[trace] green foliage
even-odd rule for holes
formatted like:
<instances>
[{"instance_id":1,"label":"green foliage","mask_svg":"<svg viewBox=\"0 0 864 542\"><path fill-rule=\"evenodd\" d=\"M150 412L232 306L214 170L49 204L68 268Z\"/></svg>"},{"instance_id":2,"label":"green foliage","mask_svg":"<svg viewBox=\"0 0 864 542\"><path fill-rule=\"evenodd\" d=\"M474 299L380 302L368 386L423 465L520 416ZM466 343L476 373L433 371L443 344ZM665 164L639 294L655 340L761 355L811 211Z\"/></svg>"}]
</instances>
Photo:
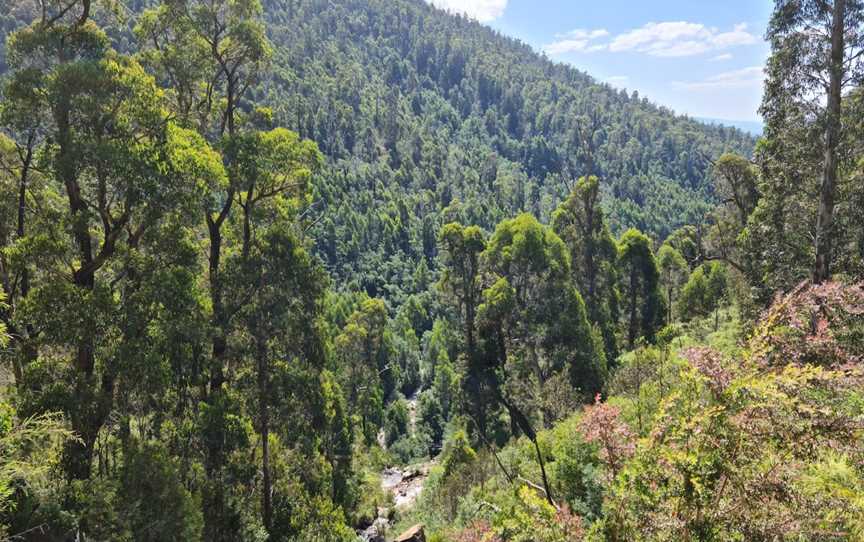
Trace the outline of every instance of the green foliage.
<instances>
[{"instance_id":1,"label":"green foliage","mask_svg":"<svg viewBox=\"0 0 864 542\"><path fill-rule=\"evenodd\" d=\"M657 263L660 274L661 285L664 289L666 306L670 312L666 322L673 323L672 310L676 301L676 296L681 288L689 279L689 268L683 256L674 248L668 244L664 244L660 249L657 255Z\"/></svg>"},{"instance_id":2,"label":"green foliage","mask_svg":"<svg viewBox=\"0 0 864 542\"><path fill-rule=\"evenodd\" d=\"M384 428L386 445L390 446L401 437L407 435L409 428L409 418L408 405L404 398L399 398L388 406L385 416Z\"/></svg>"},{"instance_id":3,"label":"green foliage","mask_svg":"<svg viewBox=\"0 0 864 542\"><path fill-rule=\"evenodd\" d=\"M0 408L0 537L37 536L49 540L348 541L391 500L377 476L385 466L438 456L414 513L429 524L430 538L475 541L855 539L862 536L861 416L862 296L860 287L801 284L753 324L736 320L806 276L829 238L829 267L852 278L860 275L864 253L860 159L864 93L848 87L837 111L808 110L812 82L830 73L820 32L801 34L801 24L825 24L826 2L779 2L769 30L773 50L763 112L770 125L752 164L750 138L732 129L704 126L556 63L476 23L413 0L172 1L0 0L2 99L0 103L0 347L10 376ZM848 44L860 48L860 1L848 0ZM836 170L836 211L825 227L825 197L830 170ZM859 76L861 55L847 58L846 75ZM741 327L752 327L753 340L741 343ZM655 256L650 235L666 241ZM673 308L687 321L675 326ZM713 312L714 334L704 329Z\"/></svg>"},{"instance_id":4,"label":"green foliage","mask_svg":"<svg viewBox=\"0 0 864 542\"><path fill-rule=\"evenodd\" d=\"M441 405L435 393L430 390L421 393L418 400L417 411L417 433L428 436L431 448L427 451L431 454L440 449L444 434L445 424L445 419Z\"/></svg>"},{"instance_id":5,"label":"green foliage","mask_svg":"<svg viewBox=\"0 0 864 542\"><path fill-rule=\"evenodd\" d=\"M603 492L602 480L600 476L600 464L596 449L586 441L580 430L581 419L578 413L563 420L550 429L547 435L541 435L541 441L547 443L550 455L554 460L551 464L550 471L556 495L565 501L572 512L587 520L592 521L600 518Z\"/></svg>"},{"instance_id":6,"label":"green foliage","mask_svg":"<svg viewBox=\"0 0 864 542\"><path fill-rule=\"evenodd\" d=\"M678 306L679 313L683 319L688 320L709 315L719 307L727 298L727 284L728 278L725 266L718 262L710 262L699 267L691 274L689 279L681 290Z\"/></svg>"},{"instance_id":7,"label":"green foliage","mask_svg":"<svg viewBox=\"0 0 864 542\"><path fill-rule=\"evenodd\" d=\"M253 91L258 101L272 109L274 122L316 141L328 159L315 196L330 209L315 229L321 254L339 282L352 283L372 296L401 301L406 280L422 257L432 266L439 226L455 221L477 225L490 232L497 223L524 210L546 218L566 196L575 178L596 174L606 182L602 191L610 229L617 234L632 226L662 238L678 226L699 220L711 201L708 159L730 149L748 155L754 141L734 129L707 126L675 115L634 94L618 91L568 67L548 62L526 46L475 23L447 16L424 4L403 0L397 2L352 0L338 4L309 0L287 4L273 0L262 2L272 52L271 69ZM192 62L191 46L182 62Z\"/></svg>"},{"instance_id":8,"label":"green foliage","mask_svg":"<svg viewBox=\"0 0 864 542\"><path fill-rule=\"evenodd\" d=\"M524 542L566 542L572 540L577 540L582 537L583 531L580 517L571 515L567 510L557 510L533 490L526 487L522 487L506 509L497 515L493 522L491 531L499 536L501 540Z\"/></svg>"},{"instance_id":9,"label":"green foliage","mask_svg":"<svg viewBox=\"0 0 864 542\"><path fill-rule=\"evenodd\" d=\"M586 396L592 396L601 386L606 368L602 345L594 342L583 299L571 282L569 253L565 244L550 228L542 225L531 215L525 214L499 224L481 258L493 284L483 293L484 299L478 310L479 318L484 321L485 339L491 348L499 349L496 355L504 357L498 361L507 365L510 380L506 385L522 386L535 379L535 385L542 385L554 374L562 371L569 376L570 384ZM504 345L498 344L498 338L489 333L504 332Z\"/></svg>"},{"instance_id":10,"label":"green foliage","mask_svg":"<svg viewBox=\"0 0 864 542\"><path fill-rule=\"evenodd\" d=\"M128 449L119 477L120 485L117 497L117 505L121 515L121 521L134 535L134 539L144 541L175 540L194 540L200 538L203 525L200 499L194 497L182 483L177 463L167 452L153 445L132 444Z\"/></svg>"},{"instance_id":11,"label":"green foliage","mask_svg":"<svg viewBox=\"0 0 864 542\"><path fill-rule=\"evenodd\" d=\"M761 113L766 122L765 137L757 147L756 160L759 171L757 187L760 197L741 236L743 267L758 308L768 307L777 291L789 291L803 280L812 277L818 282L830 279L830 275L859 272L845 255L854 253L856 241L860 236L860 200L863 185L856 178L857 163L860 159L862 135L860 119L860 80L863 75L861 20L864 8L860 1L832 3L805 0L798 2L777 2L766 33L772 49L766 68L766 80Z\"/></svg>"},{"instance_id":12,"label":"green foliage","mask_svg":"<svg viewBox=\"0 0 864 542\"><path fill-rule=\"evenodd\" d=\"M696 227L689 225L680 228L671 233L663 243L678 251L688 264L691 270L698 266L703 256L701 252L704 247L699 233Z\"/></svg>"},{"instance_id":13,"label":"green foliage","mask_svg":"<svg viewBox=\"0 0 864 542\"><path fill-rule=\"evenodd\" d=\"M806 496L817 500L819 508L825 510L824 516L814 527L824 532L839 532L848 533L849 540L860 539L864 534L864 476L851 464L849 457L828 452L822 460L810 466L808 472L800 479L800 486Z\"/></svg>"},{"instance_id":14,"label":"green foliage","mask_svg":"<svg viewBox=\"0 0 864 542\"><path fill-rule=\"evenodd\" d=\"M649 238L635 229L631 229L624 233L619 242L619 262L622 278L622 295L625 307L624 313L625 335L628 345L632 350L638 338L643 338L649 342L654 342L657 331L662 327L665 309L660 291L660 275Z\"/></svg>"},{"instance_id":15,"label":"green foliage","mask_svg":"<svg viewBox=\"0 0 864 542\"><path fill-rule=\"evenodd\" d=\"M817 436L825 427L800 415L811 408L828 408L824 415L839 423L857 409L842 398L852 391L839 373L832 374L810 367L789 367L780 372L759 375L747 369L733 369L729 362L711 351L697 351L690 355L693 368L683 373L679 391L668 396L655 422L657 430L644 442L614 488L607 528L612 539L666 540L689 536L723 539L752 539L788 534L788 525L795 524L797 535L807 538L818 535L820 523L833 515L833 509L817 505L818 500L808 499L805 505L795 504L800 491L795 487L807 472L802 466L820 459L820 448L802 444L797 435ZM842 430L834 434L840 447L853 446L854 437ZM759 495L760 507L749 506L754 495Z\"/></svg>"},{"instance_id":16,"label":"green foliage","mask_svg":"<svg viewBox=\"0 0 864 542\"><path fill-rule=\"evenodd\" d=\"M618 356L618 346L615 332L619 313L619 291L618 248L606 225L600 203L600 181L594 176L578 180L569 196L552 215L552 227L566 244L570 252L571 269L573 280L584 300L588 311L589 321L601 329L607 360L613 362Z\"/></svg>"},{"instance_id":17,"label":"green foliage","mask_svg":"<svg viewBox=\"0 0 864 542\"><path fill-rule=\"evenodd\" d=\"M349 409L359 422L361 432L368 444L372 442L382 421L385 398L394 391L395 379L392 373L396 368L388 364L388 347L385 329L387 314L384 302L379 299L365 299L357 310L351 315L342 332L335 340L334 344L342 371L343 387L347 392Z\"/></svg>"},{"instance_id":18,"label":"green foliage","mask_svg":"<svg viewBox=\"0 0 864 542\"><path fill-rule=\"evenodd\" d=\"M14 410L8 403L2 402L0 406L0 514L14 512L15 502L12 497L16 490L27 492L44 486L52 468L56 468L60 449L63 442L73 437L56 414L47 414L23 420L18 419ZM4 536L10 534L3 531Z\"/></svg>"}]
</instances>

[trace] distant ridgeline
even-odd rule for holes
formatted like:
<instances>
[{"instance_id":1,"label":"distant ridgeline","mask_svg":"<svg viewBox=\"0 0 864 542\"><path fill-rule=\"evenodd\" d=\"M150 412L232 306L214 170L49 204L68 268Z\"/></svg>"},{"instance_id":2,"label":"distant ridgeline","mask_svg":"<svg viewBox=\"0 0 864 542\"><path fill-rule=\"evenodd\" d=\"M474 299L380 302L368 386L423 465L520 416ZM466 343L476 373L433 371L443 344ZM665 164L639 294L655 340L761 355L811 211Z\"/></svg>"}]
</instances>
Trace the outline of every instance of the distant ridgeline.
<instances>
[{"instance_id":1,"label":"distant ridgeline","mask_svg":"<svg viewBox=\"0 0 864 542\"><path fill-rule=\"evenodd\" d=\"M736 128L755 136L761 136L764 131L764 123L757 121L739 121L724 119L720 119L704 117L695 117L695 119L706 124L730 126Z\"/></svg>"},{"instance_id":2,"label":"distant ridgeline","mask_svg":"<svg viewBox=\"0 0 864 542\"><path fill-rule=\"evenodd\" d=\"M710 125L680 116L633 93L616 90L569 66L553 63L524 44L471 21L436 10L421 0L263 0L267 30L274 49L268 76L249 95L248 106L264 104L273 109L273 121L316 141L329 160L316 185L316 231L319 253L333 274L374 295L399 298L393 286L412 273L423 256L434 269L437 231L442 224L455 220L488 228L525 210L547 223L552 210L564 199L576 178L589 173L600 176L608 223L616 235L632 225L660 240L680 225L697 222L712 204L712 189L708 176L711 160L727 150L749 155L755 142L752 136L736 128ZM5 35L19 23L27 1L1 0L0 29ZM126 0L126 26L133 25L134 13L153 3L148 0ZM126 29L115 30L116 48L127 51L135 41Z\"/></svg>"}]
</instances>

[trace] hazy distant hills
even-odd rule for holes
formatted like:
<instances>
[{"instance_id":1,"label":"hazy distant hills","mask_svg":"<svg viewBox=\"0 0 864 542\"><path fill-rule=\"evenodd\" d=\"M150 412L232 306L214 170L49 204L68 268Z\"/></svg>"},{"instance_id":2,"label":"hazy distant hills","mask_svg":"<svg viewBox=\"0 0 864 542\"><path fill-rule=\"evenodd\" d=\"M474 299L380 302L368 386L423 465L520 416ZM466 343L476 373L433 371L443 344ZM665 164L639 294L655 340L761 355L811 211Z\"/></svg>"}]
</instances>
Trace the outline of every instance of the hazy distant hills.
<instances>
[{"instance_id":1,"label":"hazy distant hills","mask_svg":"<svg viewBox=\"0 0 864 542\"><path fill-rule=\"evenodd\" d=\"M719 125L733 127L757 137L762 135L764 128L763 123L758 121L739 121L702 117L695 117L695 120L711 125Z\"/></svg>"}]
</instances>

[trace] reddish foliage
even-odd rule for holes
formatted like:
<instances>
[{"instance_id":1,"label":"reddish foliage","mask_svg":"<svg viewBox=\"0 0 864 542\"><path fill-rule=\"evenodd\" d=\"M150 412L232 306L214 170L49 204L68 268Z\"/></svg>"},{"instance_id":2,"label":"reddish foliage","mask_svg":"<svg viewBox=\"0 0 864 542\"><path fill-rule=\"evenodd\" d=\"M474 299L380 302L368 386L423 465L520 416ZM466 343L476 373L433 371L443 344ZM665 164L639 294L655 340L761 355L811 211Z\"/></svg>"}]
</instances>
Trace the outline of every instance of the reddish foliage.
<instances>
[{"instance_id":1,"label":"reddish foliage","mask_svg":"<svg viewBox=\"0 0 864 542\"><path fill-rule=\"evenodd\" d=\"M704 347L691 348L683 352L683 356L697 371L708 379L708 385L715 394L719 394L728 387L735 375L726 368L722 354L710 348Z\"/></svg>"},{"instance_id":2,"label":"reddish foliage","mask_svg":"<svg viewBox=\"0 0 864 542\"><path fill-rule=\"evenodd\" d=\"M759 363L766 366L784 365L789 363L804 364L808 363L832 367L840 367L860 364L864 358L864 284L850 285L834 282L815 285L805 282L788 294L778 297L770 308L763 314L752 341L754 359Z\"/></svg>"},{"instance_id":3,"label":"reddish foliage","mask_svg":"<svg viewBox=\"0 0 864 542\"><path fill-rule=\"evenodd\" d=\"M568 505L564 504L558 510L556 514L556 523L561 526L565 540L574 542L582 540L585 534L584 528L582 522L582 518L571 511Z\"/></svg>"},{"instance_id":4,"label":"reddish foliage","mask_svg":"<svg viewBox=\"0 0 864 542\"><path fill-rule=\"evenodd\" d=\"M503 542L493 531L489 523L484 520L474 521L470 526L456 534L453 539L454 542Z\"/></svg>"},{"instance_id":5,"label":"reddish foliage","mask_svg":"<svg viewBox=\"0 0 864 542\"><path fill-rule=\"evenodd\" d=\"M595 405L587 407L580 422L580 430L587 442L596 443L600 446L600 458L610 470L613 476L618 473L624 462L634 454L636 437L627 425L621 418L620 408L601 402L599 393L595 400Z\"/></svg>"}]
</instances>

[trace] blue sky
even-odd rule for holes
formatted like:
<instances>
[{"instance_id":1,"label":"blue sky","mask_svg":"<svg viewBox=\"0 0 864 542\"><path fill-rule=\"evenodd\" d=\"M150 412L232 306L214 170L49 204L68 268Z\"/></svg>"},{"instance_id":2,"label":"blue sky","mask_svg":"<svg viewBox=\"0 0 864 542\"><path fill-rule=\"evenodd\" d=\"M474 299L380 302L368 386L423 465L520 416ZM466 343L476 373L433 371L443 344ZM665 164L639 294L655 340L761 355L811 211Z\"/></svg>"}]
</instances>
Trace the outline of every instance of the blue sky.
<instances>
[{"instance_id":1,"label":"blue sky","mask_svg":"<svg viewBox=\"0 0 864 542\"><path fill-rule=\"evenodd\" d=\"M636 90L653 101L692 116L749 121L757 120L762 91L762 69L770 50L763 38L773 2L767 0L427 0L440 7L461 12L544 51L551 59L568 63L618 87Z\"/></svg>"}]
</instances>

